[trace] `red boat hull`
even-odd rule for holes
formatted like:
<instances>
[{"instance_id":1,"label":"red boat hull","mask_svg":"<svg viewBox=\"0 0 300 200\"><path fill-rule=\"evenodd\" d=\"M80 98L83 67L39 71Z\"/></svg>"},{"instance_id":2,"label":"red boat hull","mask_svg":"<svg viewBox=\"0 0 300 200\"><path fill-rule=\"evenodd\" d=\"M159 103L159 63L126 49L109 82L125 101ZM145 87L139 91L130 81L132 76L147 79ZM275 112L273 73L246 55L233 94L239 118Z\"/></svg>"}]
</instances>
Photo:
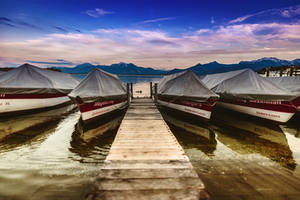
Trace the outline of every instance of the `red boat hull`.
<instances>
[{"instance_id":1,"label":"red boat hull","mask_svg":"<svg viewBox=\"0 0 300 200\"><path fill-rule=\"evenodd\" d=\"M125 99L123 100L112 100L100 102L86 103L79 104L78 106L81 113L81 115L83 122L87 123L96 119L106 114L110 113L119 109L121 109L125 108L127 104L127 100Z\"/></svg>"}]
</instances>

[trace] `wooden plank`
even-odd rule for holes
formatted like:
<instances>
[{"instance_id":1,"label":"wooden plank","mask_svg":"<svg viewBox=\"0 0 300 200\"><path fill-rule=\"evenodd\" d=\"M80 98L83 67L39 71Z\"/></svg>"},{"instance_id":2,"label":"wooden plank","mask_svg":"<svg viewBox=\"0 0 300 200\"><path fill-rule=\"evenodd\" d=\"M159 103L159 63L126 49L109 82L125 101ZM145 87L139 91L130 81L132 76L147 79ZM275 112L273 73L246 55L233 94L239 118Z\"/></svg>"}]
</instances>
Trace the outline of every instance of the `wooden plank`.
<instances>
[{"instance_id":1,"label":"wooden plank","mask_svg":"<svg viewBox=\"0 0 300 200\"><path fill-rule=\"evenodd\" d=\"M170 190L165 190L167 189L161 190L158 189L154 190L122 190L116 191L112 190L112 191L107 190L105 191L97 191L96 195L95 196L91 195L86 199L89 200L159 200L165 199L176 200L198 200L200 199L200 195L198 190L196 189L182 189L178 190L174 189Z\"/></svg>"},{"instance_id":2,"label":"wooden plank","mask_svg":"<svg viewBox=\"0 0 300 200\"><path fill-rule=\"evenodd\" d=\"M111 161L106 161L102 167L102 169L187 169L185 168L191 169L192 167L191 163L187 160L183 161L181 160L145 160L137 162L138 161L132 160L125 160L127 161L121 160L122 161L116 160L109 160Z\"/></svg>"},{"instance_id":3,"label":"wooden plank","mask_svg":"<svg viewBox=\"0 0 300 200\"><path fill-rule=\"evenodd\" d=\"M132 190L133 188L136 190L148 190L153 189L151 190L160 189L193 189L191 188L197 189L202 186L199 181L199 177L176 177L168 178L164 177L162 178L158 174L158 178L154 177L148 178L128 178L114 179L98 178L97 187L101 190Z\"/></svg>"},{"instance_id":4,"label":"wooden plank","mask_svg":"<svg viewBox=\"0 0 300 200\"><path fill-rule=\"evenodd\" d=\"M152 178L156 177L165 178L173 178L186 177L190 177L197 178L198 176L196 173L188 168L179 169L171 168L172 169L168 168L164 169L115 169L102 169L97 179L101 179L105 177L107 179L117 179L121 178L125 179L134 178Z\"/></svg>"},{"instance_id":5,"label":"wooden plank","mask_svg":"<svg viewBox=\"0 0 300 200\"><path fill-rule=\"evenodd\" d=\"M134 99L127 111L112 145L109 153L102 167L96 182L96 191L88 198L95 199L122 199L126 200L145 199L199 199L201 190L204 189L204 185L197 175L184 151L173 134L163 119L160 113L151 99Z\"/></svg>"}]
</instances>

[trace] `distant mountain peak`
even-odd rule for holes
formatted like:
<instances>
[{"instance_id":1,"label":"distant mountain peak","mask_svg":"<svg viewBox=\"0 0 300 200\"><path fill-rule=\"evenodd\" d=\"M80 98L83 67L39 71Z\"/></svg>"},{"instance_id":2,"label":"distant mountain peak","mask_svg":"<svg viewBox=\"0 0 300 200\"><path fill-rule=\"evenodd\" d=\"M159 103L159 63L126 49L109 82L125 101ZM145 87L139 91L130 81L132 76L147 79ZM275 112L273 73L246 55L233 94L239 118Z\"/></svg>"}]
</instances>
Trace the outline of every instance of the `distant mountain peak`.
<instances>
[{"instance_id":1,"label":"distant mountain peak","mask_svg":"<svg viewBox=\"0 0 300 200\"><path fill-rule=\"evenodd\" d=\"M83 63L76 66L76 67L81 66L95 66L93 64L86 62L87 63Z\"/></svg>"},{"instance_id":2,"label":"distant mountain peak","mask_svg":"<svg viewBox=\"0 0 300 200\"><path fill-rule=\"evenodd\" d=\"M275 57L264 57L256 60L252 60L257 62L264 61L272 61L277 62L282 61L282 60Z\"/></svg>"},{"instance_id":3,"label":"distant mountain peak","mask_svg":"<svg viewBox=\"0 0 300 200\"><path fill-rule=\"evenodd\" d=\"M124 62L120 62L116 65L125 66L129 65L128 64Z\"/></svg>"},{"instance_id":4,"label":"distant mountain peak","mask_svg":"<svg viewBox=\"0 0 300 200\"><path fill-rule=\"evenodd\" d=\"M93 65L91 63L87 62L83 63L79 65Z\"/></svg>"},{"instance_id":5,"label":"distant mountain peak","mask_svg":"<svg viewBox=\"0 0 300 200\"><path fill-rule=\"evenodd\" d=\"M221 64L217 62L218 61L214 61L207 64Z\"/></svg>"},{"instance_id":6,"label":"distant mountain peak","mask_svg":"<svg viewBox=\"0 0 300 200\"><path fill-rule=\"evenodd\" d=\"M114 74L121 74L126 75L124 74L137 75L157 75L170 74L179 72L187 70L191 70L197 74L200 75L225 72L237 70L241 69L250 68L254 70L260 70L260 69L272 66L272 67L285 66L296 65L300 65L300 59L295 59L291 61L286 60L282 60L275 57L264 57L259 59L250 61L242 61L237 64L223 64L216 61L211 62L206 64L201 64L199 63L191 67L183 69L161 70L148 67L141 67L131 63L120 62L120 63L109 65L93 65L89 63L85 63L78 65L74 68L58 67L60 69L64 72L69 73L87 73L95 67Z\"/></svg>"}]
</instances>

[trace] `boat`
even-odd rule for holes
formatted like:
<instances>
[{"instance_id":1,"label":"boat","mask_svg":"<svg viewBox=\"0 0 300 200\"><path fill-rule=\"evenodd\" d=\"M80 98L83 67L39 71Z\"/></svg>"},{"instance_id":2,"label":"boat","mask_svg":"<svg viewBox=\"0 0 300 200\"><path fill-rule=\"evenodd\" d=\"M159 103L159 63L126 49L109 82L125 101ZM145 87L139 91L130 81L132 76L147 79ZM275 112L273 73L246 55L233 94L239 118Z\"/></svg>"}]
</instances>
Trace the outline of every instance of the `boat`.
<instances>
[{"instance_id":1,"label":"boat","mask_svg":"<svg viewBox=\"0 0 300 200\"><path fill-rule=\"evenodd\" d=\"M88 123L113 112L127 107L128 103L127 91L125 86L117 76L101 70L96 68L95 68L83 79L77 87L73 89L69 96L72 100L76 102L81 113L81 118L84 123Z\"/></svg>"},{"instance_id":2,"label":"boat","mask_svg":"<svg viewBox=\"0 0 300 200\"><path fill-rule=\"evenodd\" d=\"M204 119L210 119L212 109L216 102L219 96L207 88L200 80L191 70L186 71L170 75L164 76L158 84L157 104L163 106L177 110L190 114L198 116Z\"/></svg>"},{"instance_id":3,"label":"boat","mask_svg":"<svg viewBox=\"0 0 300 200\"><path fill-rule=\"evenodd\" d=\"M68 74L46 69L43 69L26 63L17 68L0 75L0 117L34 112L49 109L56 108L71 103L71 102L67 95L80 81Z\"/></svg>"},{"instance_id":4,"label":"boat","mask_svg":"<svg viewBox=\"0 0 300 200\"><path fill-rule=\"evenodd\" d=\"M221 73L211 74L205 75L205 76L201 78L201 80L205 85L207 87L210 89L212 89L222 82L235 76L245 71L247 69L243 69L241 70L237 70Z\"/></svg>"},{"instance_id":5,"label":"boat","mask_svg":"<svg viewBox=\"0 0 300 200\"><path fill-rule=\"evenodd\" d=\"M251 69L247 69L242 72L234 76L223 81L211 89L220 96L220 99L216 105L232 110L246 114L266 119L281 123L285 123L296 113L298 105L296 101L297 97L296 95L272 82L264 77L262 77L252 70ZM223 74L219 74L220 78ZM216 75L214 78L218 78Z\"/></svg>"},{"instance_id":6,"label":"boat","mask_svg":"<svg viewBox=\"0 0 300 200\"><path fill-rule=\"evenodd\" d=\"M288 90L294 94L297 95L298 99L297 97L293 102L296 106L297 105L299 106L297 108L299 112L300 110L300 76L288 76L284 77L266 77L270 80L275 84L279 85L279 86L284 88Z\"/></svg>"}]
</instances>

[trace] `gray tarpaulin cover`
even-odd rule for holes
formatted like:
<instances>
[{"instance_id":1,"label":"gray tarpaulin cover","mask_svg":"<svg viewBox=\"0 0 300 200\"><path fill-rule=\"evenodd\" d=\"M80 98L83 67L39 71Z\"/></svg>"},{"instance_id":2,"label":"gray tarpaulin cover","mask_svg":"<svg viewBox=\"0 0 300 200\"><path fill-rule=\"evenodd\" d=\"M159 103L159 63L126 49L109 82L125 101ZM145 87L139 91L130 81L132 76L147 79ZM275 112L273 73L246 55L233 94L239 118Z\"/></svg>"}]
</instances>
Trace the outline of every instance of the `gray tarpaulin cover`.
<instances>
[{"instance_id":1,"label":"gray tarpaulin cover","mask_svg":"<svg viewBox=\"0 0 300 200\"><path fill-rule=\"evenodd\" d=\"M79 84L79 80L73 77L69 74L49 70L40 68L29 64L24 64L17 68L0 75L0 92L10 94L34 94L57 93L65 93L63 94L69 93L73 89Z\"/></svg>"},{"instance_id":2,"label":"gray tarpaulin cover","mask_svg":"<svg viewBox=\"0 0 300 200\"><path fill-rule=\"evenodd\" d=\"M213 88L225 80L226 80L235 76L245 71L247 69L243 69L241 70L237 70L223 73L211 74L205 76L200 80L210 89L212 89Z\"/></svg>"},{"instance_id":3,"label":"gray tarpaulin cover","mask_svg":"<svg viewBox=\"0 0 300 200\"><path fill-rule=\"evenodd\" d=\"M300 95L300 76L288 76L286 77L268 77L269 80L283 88L287 89L288 90L294 94Z\"/></svg>"},{"instance_id":4,"label":"gray tarpaulin cover","mask_svg":"<svg viewBox=\"0 0 300 200\"><path fill-rule=\"evenodd\" d=\"M117 76L101 70L96 68L91 71L69 95L70 98L75 99L79 97L85 102L91 102L97 100L112 99L125 98L127 94L125 86Z\"/></svg>"},{"instance_id":5,"label":"gray tarpaulin cover","mask_svg":"<svg viewBox=\"0 0 300 200\"><path fill-rule=\"evenodd\" d=\"M213 92L206 87L192 71L191 72L190 70L182 72L166 76L164 76L162 80L158 83L158 95L174 97L178 97L190 99L205 100L209 99L210 98L218 98L218 95Z\"/></svg>"},{"instance_id":6,"label":"gray tarpaulin cover","mask_svg":"<svg viewBox=\"0 0 300 200\"><path fill-rule=\"evenodd\" d=\"M241 99L258 100L278 100L276 101L283 100L293 100L296 96L292 94L292 93L285 89L280 87L264 77L262 77L252 70L248 69L233 77L222 82L212 89L213 91L220 95L221 98L231 99L235 99L237 98Z\"/></svg>"}]
</instances>

